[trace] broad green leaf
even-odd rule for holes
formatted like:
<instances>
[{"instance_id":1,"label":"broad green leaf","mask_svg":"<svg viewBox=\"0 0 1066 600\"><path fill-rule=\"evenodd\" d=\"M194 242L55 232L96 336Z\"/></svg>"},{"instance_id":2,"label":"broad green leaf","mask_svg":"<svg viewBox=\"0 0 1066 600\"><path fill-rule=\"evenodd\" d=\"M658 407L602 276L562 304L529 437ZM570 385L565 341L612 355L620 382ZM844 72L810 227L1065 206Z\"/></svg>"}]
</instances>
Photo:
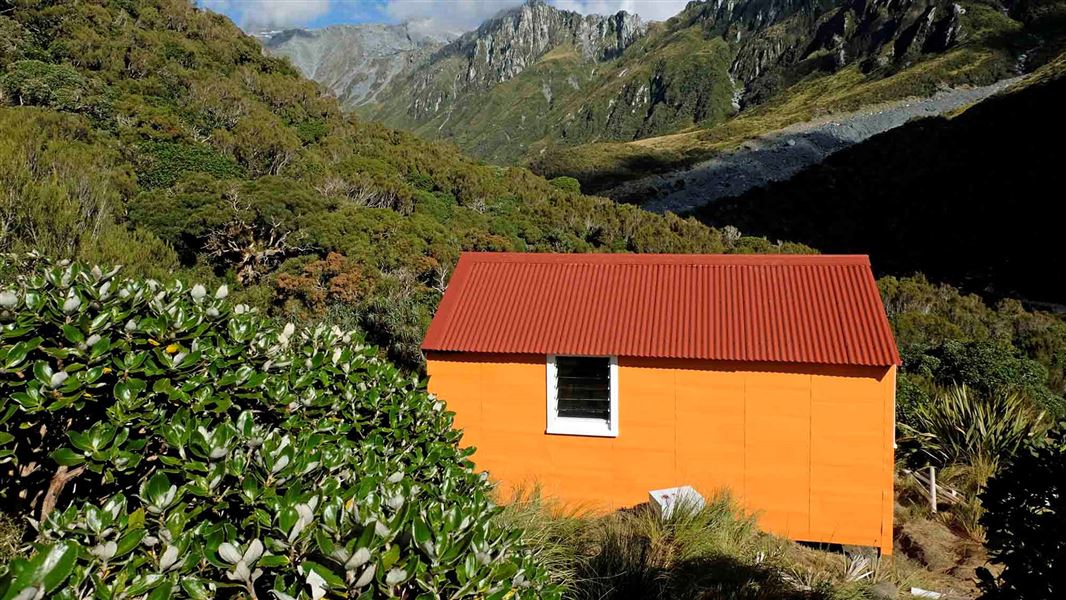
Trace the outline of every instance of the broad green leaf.
<instances>
[{"instance_id":1,"label":"broad green leaf","mask_svg":"<svg viewBox=\"0 0 1066 600\"><path fill-rule=\"evenodd\" d=\"M64 466L74 466L82 463L85 461L85 457L81 454L69 448L61 448L52 452L50 456L57 463Z\"/></svg>"}]
</instances>

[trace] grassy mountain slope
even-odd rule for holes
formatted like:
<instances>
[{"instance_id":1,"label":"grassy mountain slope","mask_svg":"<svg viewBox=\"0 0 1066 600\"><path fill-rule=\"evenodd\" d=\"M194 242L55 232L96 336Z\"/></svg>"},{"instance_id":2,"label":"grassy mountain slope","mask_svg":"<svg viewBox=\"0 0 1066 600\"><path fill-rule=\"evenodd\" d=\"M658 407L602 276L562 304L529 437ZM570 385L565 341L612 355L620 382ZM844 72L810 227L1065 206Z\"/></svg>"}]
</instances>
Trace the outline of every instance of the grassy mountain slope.
<instances>
[{"instance_id":1,"label":"grassy mountain slope","mask_svg":"<svg viewBox=\"0 0 1066 600\"><path fill-rule=\"evenodd\" d=\"M952 118L934 118L915 121L843 151L792 178L732 199L713 203L698 213L705 222L735 225L745 230L804 241L829 252L868 251L882 268L894 272L921 271L933 277L997 296L1014 295L1060 304L1066 303L1066 277L1047 260L1061 254L1059 226L1063 212L1056 187L1066 156L1061 141L1066 134L1061 112L1066 100L1066 55L1044 67L1025 87L984 101Z\"/></svg>"},{"instance_id":2,"label":"grassy mountain slope","mask_svg":"<svg viewBox=\"0 0 1066 600\"><path fill-rule=\"evenodd\" d=\"M407 80L396 80L390 100L377 107L367 107L361 114L389 125L410 130L423 137L446 139L475 155L499 163L513 162L555 141L571 144L603 138L628 139L653 135L704 122L721 120L731 112L733 86L727 74L730 57L729 46L720 40L708 40L695 29L665 32L663 26L655 26L650 34L634 42L620 58L604 61L591 60L571 44L557 45L516 76L485 89L464 89L439 95L443 103L439 109L427 113L413 111L410 107L427 101L417 79L427 77L424 72L416 72ZM423 68L433 71L432 79L452 88L470 67L464 56L453 55Z\"/></svg>"},{"instance_id":3,"label":"grassy mountain slope","mask_svg":"<svg viewBox=\"0 0 1066 600\"><path fill-rule=\"evenodd\" d=\"M1062 14L1066 14L1066 3L1050 1L1027 9L982 2L961 2L964 11L959 16L959 36L955 44L941 51L910 56L901 62L882 65L875 60L855 61L841 67L833 65L819 67L816 59L805 61L754 83L751 101L737 116L720 123L661 136L629 141L603 141L567 147L555 146L530 158L529 165L536 172L551 177L567 175L578 179L586 190L594 193L645 175L678 170L740 146L746 140L794 124L830 114L852 111L885 102L916 96L928 96L945 86L984 85L1014 74L1020 65L1035 69L1050 59L1065 40Z\"/></svg>"},{"instance_id":4,"label":"grassy mountain slope","mask_svg":"<svg viewBox=\"0 0 1066 600\"><path fill-rule=\"evenodd\" d=\"M0 123L5 131L0 146L0 250L35 250L49 255L128 264L134 274L164 275L179 267L199 280L224 279L239 287L244 300L288 316L312 316L331 310L371 331L371 338L411 365L420 361L417 344L460 250L658 251L662 252L790 250L758 239L732 240L691 220L661 217L569 191L520 169L487 166L466 158L450 146L426 141L348 116L283 60L264 56L260 46L223 17L196 9L183 0L0 3Z\"/></svg>"}]
</instances>

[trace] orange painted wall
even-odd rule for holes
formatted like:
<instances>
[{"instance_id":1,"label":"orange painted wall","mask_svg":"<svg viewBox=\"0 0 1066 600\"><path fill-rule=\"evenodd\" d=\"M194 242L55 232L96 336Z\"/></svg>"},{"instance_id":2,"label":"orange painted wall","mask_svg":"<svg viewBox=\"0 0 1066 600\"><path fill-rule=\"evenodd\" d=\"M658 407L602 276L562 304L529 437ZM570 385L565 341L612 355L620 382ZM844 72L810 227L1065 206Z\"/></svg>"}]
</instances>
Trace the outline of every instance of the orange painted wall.
<instances>
[{"instance_id":1,"label":"orange painted wall","mask_svg":"<svg viewBox=\"0 0 1066 600\"><path fill-rule=\"evenodd\" d=\"M456 426L464 431L463 444L478 448L472 459L506 490L538 483L546 495L591 509L612 509L646 502L648 490L690 484L707 495L728 487L747 509L757 513L763 529L799 540L881 547L882 553L891 554L893 496L895 367L861 367L628 358L619 358L619 436L614 438L546 435L546 368L544 356L432 353L427 356L430 389L456 413Z\"/></svg>"}]
</instances>

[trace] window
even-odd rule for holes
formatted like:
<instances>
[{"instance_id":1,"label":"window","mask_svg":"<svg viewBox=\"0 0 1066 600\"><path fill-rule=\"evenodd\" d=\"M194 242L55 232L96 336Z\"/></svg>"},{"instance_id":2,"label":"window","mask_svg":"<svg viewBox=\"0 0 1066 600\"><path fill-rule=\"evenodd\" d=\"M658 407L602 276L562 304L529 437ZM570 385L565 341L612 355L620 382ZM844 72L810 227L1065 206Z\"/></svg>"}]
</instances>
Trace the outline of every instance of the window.
<instances>
[{"instance_id":1,"label":"window","mask_svg":"<svg viewBox=\"0 0 1066 600\"><path fill-rule=\"evenodd\" d=\"M618 435L618 396L617 359L612 357L547 356L547 433L614 437Z\"/></svg>"}]
</instances>

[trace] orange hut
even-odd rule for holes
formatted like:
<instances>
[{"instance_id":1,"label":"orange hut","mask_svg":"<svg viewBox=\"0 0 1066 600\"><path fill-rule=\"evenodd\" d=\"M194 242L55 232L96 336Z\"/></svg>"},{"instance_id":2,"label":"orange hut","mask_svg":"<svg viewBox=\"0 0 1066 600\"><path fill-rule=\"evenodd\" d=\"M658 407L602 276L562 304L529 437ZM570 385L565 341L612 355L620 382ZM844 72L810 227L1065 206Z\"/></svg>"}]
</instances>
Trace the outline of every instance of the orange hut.
<instances>
[{"instance_id":1,"label":"orange hut","mask_svg":"<svg viewBox=\"0 0 1066 600\"><path fill-rule=\"evenodd\" d=\"M430 390L445 401L464 433L463 443L477 448L473 461L505 487L537 483L550 496L587 507L618 508L645 502L650 490L690 484L705 494L728 487L746 508L757 513L762 528L796 540L873 546L890 555L892 539L895 375L900 359L866 256L550 254L464 253L424 340Z\"/></svg>"}]
</instances>

